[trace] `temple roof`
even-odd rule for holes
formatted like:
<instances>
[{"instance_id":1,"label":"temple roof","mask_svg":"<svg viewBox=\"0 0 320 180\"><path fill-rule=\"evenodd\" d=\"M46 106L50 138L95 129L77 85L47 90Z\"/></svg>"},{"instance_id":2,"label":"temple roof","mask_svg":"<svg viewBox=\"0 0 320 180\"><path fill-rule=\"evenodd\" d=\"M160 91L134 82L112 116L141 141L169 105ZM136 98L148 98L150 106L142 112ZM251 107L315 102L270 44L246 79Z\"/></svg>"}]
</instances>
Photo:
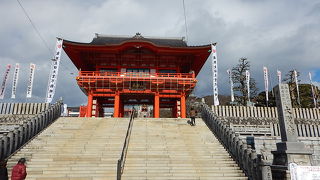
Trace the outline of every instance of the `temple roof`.
<instances>
[{"instance_id":1,"label":"temple roof","mask_svg":"<svg viewBox=\"0 0 320 180\"><path fill-rule=\"evenodd\" d=\"M144 37L139 33L132 37L116 36L109 36L96 34L96 35L90 43L86 43L63 40L63 49L78 69L87 70L91 71L95 69L97 63L109 64L114 63L117 61L128 64L129 63L134 64L133 61L147 61L151 64L157 64L161 61L166 64L177 64L183 72L189 72L189 70L194 70L195 74L197 75L206 61L211 52L211 44L199 46L188 46L184 39L185 38L166 38ZM137 53L141 55L136 58Z\"/></svg>"},{"instance_id":2,"label":"temple roof","mask_svg":"<svg viewBox=\"0 0 320 180\"><path fill-rule=\"evenodd\" d=\"M97 34L90 44L93 45L112 45L121 44L125 42L131 41L135 41L135 42L139 41L150 42L158 46L162 46L179 47L187 47L187 45L183 37L181 38L167 38L149 37L145 37L140 34L141 33L136 33L136 35L132 37L126 36L128 37L120 36L108 36Z\"/></svg>"}]
</instances>

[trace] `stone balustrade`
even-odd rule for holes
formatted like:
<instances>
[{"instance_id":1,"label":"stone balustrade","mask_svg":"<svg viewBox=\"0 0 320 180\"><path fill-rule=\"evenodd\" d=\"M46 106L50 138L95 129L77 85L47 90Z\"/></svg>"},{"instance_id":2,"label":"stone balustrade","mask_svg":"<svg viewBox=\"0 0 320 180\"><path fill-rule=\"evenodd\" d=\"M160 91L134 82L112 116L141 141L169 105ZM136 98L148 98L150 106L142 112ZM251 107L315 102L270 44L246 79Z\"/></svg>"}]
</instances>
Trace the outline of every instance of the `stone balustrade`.
<instances>
[{"instance_id":1,"label":"stone balustrade","mask_svg":"<svg viewBox=\"0 0 320 180\"><path fill-rule=\"evenodd\" d=\"M247 145L246 141L240 139L239 134L237 134L223 121L218 119L220 118L214 114L211 109L206 104L202 103L200 108L201 110L202 117L205 122L210 129L216 136L237 162L244 171L249 178L255 180L261 179L263 180L272 179L271 169L269 165L261 158L261 155L258 155L254 149L252 149L250 145Z\"/></svg>"},{"instance_id":2,"label":"stone balustrade","mask_svg":"<svg viewBox=\"0 0 320 180\"><path fill-rule=\"evenodd\" d=\"M219 116L228 117L241 117L248 118L246 117L265 118L278 118L278 113L276 107L264 107L244 106L212 106L212 111ZM320 119L320 109L318 108L293 108L293 117L299 119Z\"/></svg>"},{"instance_id":3,"label":"stone balustrade","mask_svg":"<svg viewBox=\"0 0 320 180\"><path fill-rule=\"evenodd\" d=\"M0 113L1 115L6 114L11 114L16 115L14 114L24 115L33 114L37 114L43 111L49 107L49 103L0 103Z\"/></svg>"},{"instance_id":4,"label":"stone balustrade","mask_svg":"<svg viewBox=\"0 0 320 180\"><path fill-rule=\"evenodd\" d=\"M5 159L7 158L27 142L37 134L49 125L61 115L62 107L62 101L58 101L57 103L51 105L47 104L46 103L47 108L45 108L39 113L26 119L12 130L9 131L0 135L0 159ZM2 108L3 110L3 105Z\"/></svg>"}]
</instances>

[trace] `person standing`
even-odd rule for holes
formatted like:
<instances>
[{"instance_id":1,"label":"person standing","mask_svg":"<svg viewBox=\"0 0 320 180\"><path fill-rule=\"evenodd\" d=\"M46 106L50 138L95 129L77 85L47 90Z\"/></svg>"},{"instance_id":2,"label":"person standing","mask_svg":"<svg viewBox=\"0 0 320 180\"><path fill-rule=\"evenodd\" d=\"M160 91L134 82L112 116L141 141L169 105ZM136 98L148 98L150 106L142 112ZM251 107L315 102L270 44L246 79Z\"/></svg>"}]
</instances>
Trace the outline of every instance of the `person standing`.
<instances>
[{"instance_id":1,"label":"person standing","mask_svg":"<svg viewBox=\"0 0 320 180\"><path fill-rule=\"evenodd\" d=\"M11 176L11 180L23 180L25 179L27 175L26 168L25 164L26 160L25 158L20 158L22 159L19 159L18 163L13 167Z\"/></svg>"},{"instance_id":2,"label":"person standing","mask_svg":"<svg viewBox=\"0 0 320 180\"><path fill-rule=\"evenodd\" d=\"M194 126L195 126L195 118L197 114L197 111L193 108L191 108L190 111L191 125Z\"/></svg>"},{"instance_id":3,"label":"person standing","mask_svg":"<svg viewBox=\"0 0 320 180\"><path fill-rule=\"evenodd\" d=\"M7 167L6 167L7 165L7 161L6 160L2 160L1 162L0 160L0 180L8 180L8 176Z\"/></svg>"}]
</instances>

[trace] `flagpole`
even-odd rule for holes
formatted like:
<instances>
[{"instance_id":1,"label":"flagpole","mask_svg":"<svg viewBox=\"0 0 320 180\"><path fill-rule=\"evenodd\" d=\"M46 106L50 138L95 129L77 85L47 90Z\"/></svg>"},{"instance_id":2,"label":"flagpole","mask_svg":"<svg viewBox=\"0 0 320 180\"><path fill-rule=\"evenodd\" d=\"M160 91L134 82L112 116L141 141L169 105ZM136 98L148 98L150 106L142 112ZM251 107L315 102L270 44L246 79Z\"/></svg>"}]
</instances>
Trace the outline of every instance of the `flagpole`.
<instances>
[{"instance_id":1,"label":"flagpole","mask_svg":"<svg viewBox=\"0 0 320 180\"><path fill-rule=\"evenodd\" d=\"M299 107L301 107L300 97L299 90L298 79L297 75L298 77L297 72L298 71L294 70L294 75L296 84L297 94L297 99Z\"/></svg>"},{"instance_id":2,"label":"flagpole","mask_svg":"<svg viewBox=\"0 0 320 180\"><path fill-rule=\"evenodd\" d=\"M311 72L309 72L309 77L310 83L312 94L314 105L315 108L317 108L317 105L315 97L314 86L312 80Z\"/></svg>"}]
</instances>

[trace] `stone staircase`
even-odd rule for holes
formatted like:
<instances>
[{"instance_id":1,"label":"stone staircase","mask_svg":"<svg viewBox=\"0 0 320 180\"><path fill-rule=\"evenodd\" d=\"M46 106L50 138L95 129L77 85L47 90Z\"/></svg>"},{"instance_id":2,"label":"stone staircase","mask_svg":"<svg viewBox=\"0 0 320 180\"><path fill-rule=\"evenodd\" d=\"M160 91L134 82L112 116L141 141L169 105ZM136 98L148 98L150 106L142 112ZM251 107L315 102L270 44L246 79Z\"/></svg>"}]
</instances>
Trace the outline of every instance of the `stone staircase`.
<instances>
[{"instance_id":1,"label":"stone staircase","mask_svg":"<svg viewBox=\"0 0 320 180\"><path fill-rule=\"evenodd\" d=\"M123 142L126 132L128 124L128 118L119 119L87 118L59 118L56 122L51 125L12 157L8 160L8 171L11 176L11 167L15 165L19 158L23 157L27 158L27 180L51 180L66 179L83 180L92 179L97 180L116 179L116 173L117 161L122 150Z\"/></svg>"},{"instance_id":2,"label":"stone staircase","mask_svg":"<svg viewBox=\"0 0 320 180\"><path fill-rule=\"evenodd\" d=\"M204 123L200 118L196 120L197 126L191 126L186 123L186 119L135 119L133 126L124 172L122 176L122 180L160 179L188 179L193 180L200 179L217 180L228 179L232 180L241 179L247 179L244 174Z\"/></svg>"},{"instance_id":3,"label":"stone staircase","mask_svg":"<svg viewBox=\"0 0 320 180\"><path fill-rule=\"evenodd\" d=\"M242 172L223 147L206 126L201 119L197 119L197 126L191 126L186 123L186 119L135 119L133 126L126 162L122 179L140 179L212 179L247 179ZM95 180L116 179L116 173L117 161L121 153L122 148L128 124L128 118L60 118L36 137L8 160L8 171L11 175L11 169L21 157L27 157L27 170L28 174L27 179L32 180L60 180L64 179L71 180Z\"/></svg>"}]
</instances>

